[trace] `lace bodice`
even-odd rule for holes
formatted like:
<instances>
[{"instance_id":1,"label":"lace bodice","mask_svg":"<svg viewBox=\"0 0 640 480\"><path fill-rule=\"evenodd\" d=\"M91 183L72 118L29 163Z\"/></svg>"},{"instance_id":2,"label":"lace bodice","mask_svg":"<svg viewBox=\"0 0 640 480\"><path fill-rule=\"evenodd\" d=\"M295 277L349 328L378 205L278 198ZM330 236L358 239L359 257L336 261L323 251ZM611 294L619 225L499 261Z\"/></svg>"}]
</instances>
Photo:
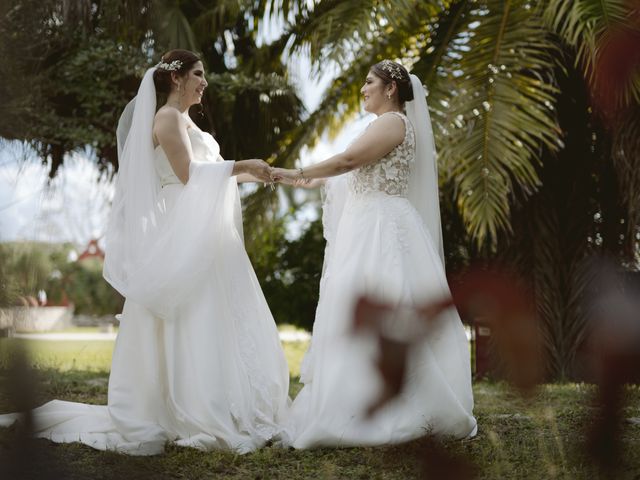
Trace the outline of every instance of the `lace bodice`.
<instances>
[{"instance_id":1,"label":"lace bodice","mask_svg":"<svg viewBox=\"0 0 640 480\"><path fill-rule=\"evenodd\" d=\"M378 161L355 170L350 176L349 181L350 189L355 193L362 193L374 191L378 191L397 196L407 196L408 188L410 167L415 157L415 135L413 127L405 115L398 112L390 112L387 114L394 114L400 117L405 123L405 136L403 141L390 152Z\"/></svg>"},{"instance_id":2,"label":"lace bodice","mask_svg":"<svg viewBox=\"0 0 640 480\"><path fill-rule=\"evenodd\" d=\"M220 149L218 144L213 137L213 136L194 127L186 129L191 142L194 159L200 161L220 161L224 160L220 156ZM175 174L163 149L159 145L155 150L155 158L154 158L156 170L160 178L162 187L172 184L182 184Z\"/></svg>"}]
</instances>

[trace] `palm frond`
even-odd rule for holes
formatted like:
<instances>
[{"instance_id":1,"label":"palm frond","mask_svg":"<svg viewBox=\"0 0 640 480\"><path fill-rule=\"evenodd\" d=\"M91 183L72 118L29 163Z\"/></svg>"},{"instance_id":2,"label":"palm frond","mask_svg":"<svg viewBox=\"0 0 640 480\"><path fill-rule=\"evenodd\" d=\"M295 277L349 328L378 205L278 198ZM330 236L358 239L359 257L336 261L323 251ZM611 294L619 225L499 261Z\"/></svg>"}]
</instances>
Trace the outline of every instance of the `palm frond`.
<instances>
[{"instance_id":1,"label":"palm frond","mask_svg":"<svg viewBox=\"0 0 640 480\"><path fill-rule=\"evenodd\" d=\"M576 62L582 69L596 95L608 97L609 108L627 107L631 102L640 102L640 57L638 53L638 42L640 42L640 10L635 2L624 0L576 0L569 2L562 0L550 0L544 15L547 23L567 44L575 49L577 53Z\"/></svg>"},{"instance_id":2,"label":"palm frond","mask_svg":"<svg viewBox=\"0 0 640 480\"><path fill-rule=\"evenodd\" d=\"M584 343L587 332L588 311L586 307L588 290L594 281L594 272L588 259L592 251L582 235L589 223L577 217L571 225L563 224L561 219L564 215L563 208L557 209L554 204L558 199L554 197L554 192L547 190L533 200L522 213L521 225L516 235L519 250L528 260L528 270L522 273L532 280L546 360L546 370L551 378L575 378L579 373L575 367L575 361L578 350ZM576 207L578 203L573 203L569 209ZM528 251L522 250L526 243ZM568 232L571 227L574 231Z\"/></svg>"},{"instance_id":3,"label":"palm frond","mask_svg":"<svg viewBox=\"0 0 640 480\"><path fill-rule=\"evenodd\" d=\"M161 6L161 10L160 26L157 30L158 37L160 38L161 44L170 49L181 48L195 51L199 51L193 30L187 18L181 9L180 4L171 2Z\"/></svg>"},{"instance_id":4,"label":"palm frond","mask_svg":"<svg viewBox=\"0 0 640 480\"><path fill-rule=\"evenodd\" d=\"M568 44L578 49L588 63L593 61L597 52L598 40L615 24L624 24L628 17L631 3L626 0L576 0L568 2L563 0L549 0L544 16L546 21L559 33Z\"/></svg>"},{"instance_id":5,"label":"palm frond","mask_svg":"<svg viewBox=\"0 0 640 480\"><path fill-rule=\"evenodd\" d=\"M365 77L371 64L367 56L350 65L332 84L324 95L323 100L313 113L302 123L285 137L275 159L276 164L289 167L293 165L300 154L303 147L313 147L317 141L326 130L334 133L357 111L359 103L358 90L361 79Z\"/></svg>"},{"instance_id":6,"label":"palm frond","mask_svg":"<svg viewBox=\"0 0 640 480\"><path fill-rule=\"evenodd\" d=\"M224 29L234 24L238 16L242 11L242 2L237 0L222 0L214 3L211 7L201 12L192 24L192 29L196 38L202 41L214 41L217 37L223 33Z\"/></svg>"},{"instance_id":7,"label":"palm frond","mask_svg":"<svg viewBox=\"0 0 640 480\"><path fill-rule=\"evenodd\" d=\"M291 46L292 50L304 51L309 54L315 68L314 73L320 73L326 66L327 62L333 62L340 67L353 61L356 54L373 43L385 43L385 37L397 35L399 31L404 33L410 39L412 30L407 30L407 24L426 23L441 7L440 2L419 0L396 0L384 2L373 0L359 0L347 2L336 0L320 1L312 11L298 16L285 36L293 38ZM394 57L400 52L395 52Z\"/></svg>"},{"instance_id":8,"label":"palm frond","mask_svg":"<svg viewBox=\"0 0 640 480\"><path fill-rule=\"evenodd\" d=\"M429 23L430 34L426 42L427 46L426 50L419 52L419 60L413 65L412 72L420 78L425 86L430 89L437 83L434 80L438 73L438 68L443 62L445 58L452 47L451 43L455 37L459 35L461 29L466 26L465 18L472 0L459 0L452 3L449 8L441 12L436 19L434 29Z\"/></svg>"},{"instance_id":9,"label":"palm frond","mask_svg":"<svg viewBox=\"0 0 640 480\"><path fill-rule=\"evenodd\" d=\"M357 0L349 2L331 1L320 2L315 8L311 17L295 19L297 27L293 36L292 51L301 50L306 51L316 66L330 60L340 65L349 62L352 57L352 52L360 50L363 46L366 36L375 29L373 12L376 4L375 0Z\"/></svg>"},{"instance_id":10,"label":"palm frond","mask_svg":"<svg viewBox=\"0 0 640 480\"><path fill-rule=\"evenodd\" d=\"M510 194L516 188L525 193L533 193L540 183L536 169L542 145L552 150L557 148L556 138L559 132L554 112L555 90L552 74L554 46L536 12L524 8L527 2L516 0L490 0L481 7L469 1L464 32L452 38L433 79L430 100L440 146L440 163L444 172L452 177L456 188L456 201L469 232L478 244L496 246L497 233L510 228Z\"/></svg>"},{"instance_id":11,"label":"palm frond","mask_svg":"<svg viewBox=\"0 0 640 480\"><path fill-rule=\"evenodd\" d=\"M500 263L508 266L509 270L514 271L528 282L535 300L535 305L544 352L545 370L553 379L564 369L563 325L566 314L566 288L565 259L563 255L563 245L562 224L558 210L553 208L554 199L551 193L538 192L525 204L514 207L513 234L503 235L506 248L500 250L497 258Z\"/></svg>"},{"instance_id":12,"label":"palm frond","mask_svg":"<svg viewBox=\"0 0 640 480\"><path fill-rule=\"evenodd\" d=\"M415 55L416 37L424 35L425 24L429 19L415 13L404 19L404 27L390 31L388 35L382 36L362 47L357 57L348 62L340 75L334 80L325 93L319 106L301 125L286 136L277 155L277 163L288 166L293 165L303 147L307 146L312 147L324 132L328 131L331 136L335 135L343 125L360 110L360 88L371 65L385 58L405 58L409 63Z\"/></svg>"},{"instance_id":13,"label":"palm frond","mask_svg":"<svg viewBox=\"0 0 640 480\"><path fill-rule=\"evenodd\" d=\"M301 117L306 113L303 105L294 88L286 77L274 74L245 75L238 73L226 73L208 75L209 87L206 99L206 110L212 114L208 116L211 122L209 128L217 133L223 156L229 158L265 158L270 156L286 133L299 125ZM252 142L245 141L250 133Z\"/></svg>"},{"instance_id":14,"label":"palm frond","mask_svg":"<svg viewBox=\"0 0 640 480\"><path fill-rule=\"evenodd\" d=\"M627 113L616 126L613 136L611 156L618 181L620 196L627 214L625 240L627 251L632 251L639 240L636 237L637 229L640 224L640 211L638 207L640 203L640 112L636 109Z\"/></svg>"},{"instance_id":15,"label":"palm frond","mask_svg":"<svg viewBox=\"0 0 640 480\"><path fill-rule=\"evenodd\" d=\"M261 13L266 19L279 19L294 22L296 17L308 16L310 11L313 10L315 2L309 2L305 0L258 0L255 4L257 11Z\"/></svg>"}]
</instances>

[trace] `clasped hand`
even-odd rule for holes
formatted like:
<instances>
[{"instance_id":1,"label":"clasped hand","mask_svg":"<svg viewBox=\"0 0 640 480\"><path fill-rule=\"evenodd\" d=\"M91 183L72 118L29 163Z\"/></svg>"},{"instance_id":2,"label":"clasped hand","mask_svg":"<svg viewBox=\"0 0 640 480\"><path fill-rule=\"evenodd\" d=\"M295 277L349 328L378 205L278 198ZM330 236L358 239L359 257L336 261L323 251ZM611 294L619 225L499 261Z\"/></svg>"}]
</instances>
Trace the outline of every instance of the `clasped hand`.
<instances>
[{"instance_id":1,"label":"clasped hand","mask_svg":"<svg viewBox=\"0 0 640 480\"><path fill-rule=\"evenodd\" d=\"M249 174L259 181L266 183L271 183L275 180L272 179L272 167L270 167L268 163L263 160L259 159L250 159L242 162L245 167L245 172Z\"/></svg>"},{"instance_id":2,"label":"clasped hand","mask_svg":"<svg viewBox=\"0 0 640 480\"><path fill-rule=\"evenodd\" d=\"M296 171L291 169L279 168L273 167L271 177L274 181L285 184L294 184L296 180L298 175Z\"/></svg>"},{"instance_id":3,"label":"clasped hand","mask_svg":"<svg viewBox=\"0 0 640 480\"><path fill-rule=\"evenodd\" d=\"M298 187L310 187L312 182L311 179L300 178L300 175L298 171L293 169L277 168L272 168L272 177L273 181L284 184L288 185L292 185Z\"/></svg>"},{"instance_id":4,"label":"clasped hand","mask_svg":"<svg viewBox=\"0 0 640 480\"><path fill-rule=\"evenodd\" d=\"M263 160L257 159L245 160L246 171L256 179L267 184L272 184L275 182L298 187L311 187L312 183L310 179L301 179L298 170L272 167Z\"/></svg>"}]
</instances>

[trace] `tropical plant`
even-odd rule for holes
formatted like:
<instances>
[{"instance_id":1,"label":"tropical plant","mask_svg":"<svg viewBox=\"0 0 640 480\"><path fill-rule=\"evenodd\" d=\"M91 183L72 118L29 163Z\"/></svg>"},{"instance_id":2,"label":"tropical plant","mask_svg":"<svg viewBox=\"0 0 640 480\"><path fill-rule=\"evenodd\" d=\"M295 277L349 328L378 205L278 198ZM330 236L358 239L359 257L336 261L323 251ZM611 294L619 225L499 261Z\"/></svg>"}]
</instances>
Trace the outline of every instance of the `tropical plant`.
<instances>
[{"instance_id":1,"label":"tropical plant","mask_svg":"<svg viewBox=\"0 0 640 480\"><path fill-rule=\"evenodd\" d=\"M123 297L102 278L102 262L95 258L73 262L69 262L61 268L61 276L50 281L49 289L51 292L52 302L66 300L74 304L74 313L99 316L116 314L122 311L124 301ZM58 298L53 294L58 292Z\"/></svg>"},{"instance_id":2,"label":"tropical plant","mask_svg":"<svg viewBox=\"0 0 640 480\"><path fill-rule=\"evenodd\" d=\"M37 151L44 162L49 162L52 177L63 163L67 152L88 146L93 146L100 164L116 163L113 131L124 102L134 94L139 71L148 61L143 48L149 23L148 2L122 2L117 6L110 2L95 2L83 0L65 2L22 0L16 2L1 1L0 6L0 48L3 60L0 69L3 78L2 95L9 100L4 105L0 122L0 136L5 139L27 142Z\"/></svg>"},{"instance_id":3,"label":"tropical plant","mask_svg":"<svg viewBox=\"0 0 640 480\"><path fill-rule=\"evenodd\" d=\"M295 325L310 330L314 321L322 267L325 243L320 220L312 221L298 238L289 240L286 236L286 219L280 218L269 223L267 228L261 231L254 241L254 247L250 253L253 266L276 322Z\"/></svg>"},{"instance_id":4,"label":"tropical plant","mask_svg":"<svg viewBox=\"0 0 640 480\"><path fill-rule=\"evenodd\" d=\"M589 255L606 253L615 256L621 264L630 265L637 260L640 186L637 161L640 157L640 67L638 6L623 0L529 1L525 0L375 1L342 2L327 0L314 3L297 2L299 10L283 37L292 38L291 51L308 51L318 72L333 64L339 72L318 108L283 142L282 157L292 164L304 145L312 144L325 131L334 132L359 109L359 87L370 65L384 58L399 59L421 78L427 87L439 154L441 192L449 259L458 257L457 265L479 259L499 261L526 274L534 292L549 355L548 372L553 377L579 376L579 352L587 333L588 308L585 299L592 270L587 267Z\"/></svg>"},{"instance_id":5,"label":"tropical plant","mask_svg":"<svg viewBox=\"0 0 640 480\"><path fill-rule=\"evenodd\" d=\"M15 304L19 295L19 288L16 279L12 274L11 267L11 250L4 245L0 244L0 307L7 307Z\"/></svg>"}]
</instances>

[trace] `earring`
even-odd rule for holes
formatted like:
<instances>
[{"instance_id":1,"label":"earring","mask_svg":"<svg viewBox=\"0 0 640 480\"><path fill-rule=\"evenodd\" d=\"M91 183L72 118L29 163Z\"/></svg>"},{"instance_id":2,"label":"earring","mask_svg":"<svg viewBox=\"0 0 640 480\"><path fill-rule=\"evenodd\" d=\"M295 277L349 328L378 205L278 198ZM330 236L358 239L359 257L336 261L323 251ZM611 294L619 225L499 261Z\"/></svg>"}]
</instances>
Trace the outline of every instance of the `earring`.
<instances>
[{"instance_id":1,"label":"earring","mask_svg":"<svg viewBox=\"0 0 640 480\"><path fill-rule=\"evenodd\" d=\"M391 98L391 93L389 92L388 91L387 96L388 100L392 99Z\"/></svg>"}]
</instances>

